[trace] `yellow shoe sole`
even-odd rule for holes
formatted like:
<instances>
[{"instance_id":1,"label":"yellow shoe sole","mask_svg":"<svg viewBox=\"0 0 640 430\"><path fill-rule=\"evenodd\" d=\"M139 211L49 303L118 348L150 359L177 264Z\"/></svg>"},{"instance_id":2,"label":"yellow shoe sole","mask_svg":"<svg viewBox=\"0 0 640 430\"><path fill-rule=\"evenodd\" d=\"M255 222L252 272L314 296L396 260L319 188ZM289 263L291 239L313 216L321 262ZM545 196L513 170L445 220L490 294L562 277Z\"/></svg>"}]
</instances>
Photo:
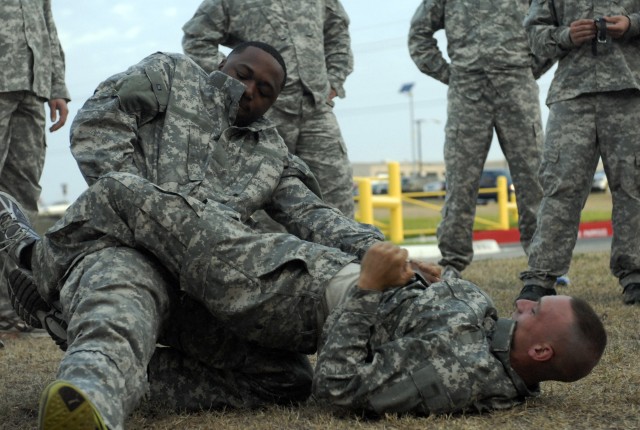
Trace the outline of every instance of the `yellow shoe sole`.
<instances>
[{"instance_id":1,"label":"yellow shoe sole","mask_svg":"<svg viewBox=\"0 0 640 430\"><path fill-rule=\"evenodd\" d=\"M41 397L39 412L39 430L108 430L101 416L94 406L83 392L72 384L65 381L54 381L46 387Z\"/></svg>"}]
</instances>

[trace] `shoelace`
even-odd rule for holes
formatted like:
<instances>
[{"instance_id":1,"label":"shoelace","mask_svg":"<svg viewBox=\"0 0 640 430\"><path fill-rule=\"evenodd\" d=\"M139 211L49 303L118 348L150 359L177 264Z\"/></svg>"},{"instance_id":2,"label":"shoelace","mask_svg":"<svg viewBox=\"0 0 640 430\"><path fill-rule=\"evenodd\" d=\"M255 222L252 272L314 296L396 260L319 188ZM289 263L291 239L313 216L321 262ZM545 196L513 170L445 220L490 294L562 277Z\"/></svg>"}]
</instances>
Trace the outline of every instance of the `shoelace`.
<instances>
[{"instance_id":1,"label":"shoelace","mask_svg":"<svg viewBox=\"0 0 640 430\"><path fill-rule=\"evenodd\" d=\"M0 238L0 251L5 251L14 244L20 242L28 236L28 232L24 229L17 225L12 217L7 214L0 219L0 231L4 237ZM16 227L13 229L11 227ZM10 230L14 230L13 232Z\"/></svg>"},{"instance_id":2,"label":"shoelace","mask_svg":"<svg viewBox=\"0 0 640 430\"><path fill-rule=\"evenodd\" d=\"M0 315L0 331L16 331L25 333L30 332L34 330L34 328L28 325L17 316Z\"/></svg>"}]
</instances>

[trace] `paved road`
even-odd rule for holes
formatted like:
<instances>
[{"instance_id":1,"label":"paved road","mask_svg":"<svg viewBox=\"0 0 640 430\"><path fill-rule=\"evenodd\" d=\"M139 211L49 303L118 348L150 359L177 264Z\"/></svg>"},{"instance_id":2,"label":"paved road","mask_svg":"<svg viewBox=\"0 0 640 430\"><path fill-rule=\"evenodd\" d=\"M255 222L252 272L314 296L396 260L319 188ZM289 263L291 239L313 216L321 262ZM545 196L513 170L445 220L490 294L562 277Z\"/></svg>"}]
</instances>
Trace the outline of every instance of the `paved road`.
<instances>
[{"instance_id":1,"label":"paved road","mask_svg":"<svg viewBox=\"0 0 640 430\"><path fill-rule=\"evenodd\" d=\"M474 261L490 259L499 259L524 257L524 252L519 243L498 245L494 240L483 240L474 243ZM611 243L611 237L598 238L579 239L574 250L574 254L588 252L606 252L610 251ZM407 245L403 247L408 248L411 258L434 262L438 261L441 256L436 244L428 245Z\"/></svg>"},{"instance_id":2,"label":"paved road","mask_svg":"<svg viewBox=\"0 0 640 430\"><path fill-rule=\"evenodd\" d=\"M611 237L605 237L603 238L597 238L581 239L577 241L576 246L574 250L574 254L590 252L610 251L611 245ZM496 253L481 253L474 256L474 260L523 257L525 255L522 247L518 244L507 244L505 245L500 245L500 251Z\"/></svg>"}]
</instances>

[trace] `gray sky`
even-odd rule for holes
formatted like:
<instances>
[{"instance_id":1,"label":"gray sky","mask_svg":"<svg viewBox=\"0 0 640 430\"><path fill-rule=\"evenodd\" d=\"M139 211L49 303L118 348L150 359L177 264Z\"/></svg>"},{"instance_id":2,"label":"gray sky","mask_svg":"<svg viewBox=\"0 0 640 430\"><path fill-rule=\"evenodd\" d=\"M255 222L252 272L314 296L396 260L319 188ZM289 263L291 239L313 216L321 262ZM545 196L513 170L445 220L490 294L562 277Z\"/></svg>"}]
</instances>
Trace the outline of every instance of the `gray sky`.
<instances>
[{"instance_id":1,"label":"gray sky","mask_svg":"<svg viewBox=\"0 0 640 430\"><path fill-rule=\"evenodd\" d=\"M444 127L446 118L446 86L418 71L408 54L407 37L410 20L420 0L399 0L392 2L380 0L341 0L351 19L350 27L356 68L346 81L347 98L337 100L335 109L352 162L414 161L417 153L411 143L411 122L408 96L398 92L403 83L414 82L413 93L414 118L422 120L422 162L440 162L443 158ZM68 199L73 200L87 187L69 151L69 131L71 122L77 111L102 80L125 69L155 51L181 52L182 25L192 16L201 0L158 0L118 1L94 0L85 2L56 0L53 4L53 14L66 57L66 81L71 94L70 117L65 127L53 134L47 133L48 149L44 172L41 180L43 204L51 204L63 198L61 183L68 185ZM541 100L545 97L553 73L549 72L539 80ZM503 158L495 139L488 159L494 160ZM444 34L440 31L437 35L442 50L446 49ZM543 105L543 121L547 115L547 108Z\"/></svg>"}]
</instances>

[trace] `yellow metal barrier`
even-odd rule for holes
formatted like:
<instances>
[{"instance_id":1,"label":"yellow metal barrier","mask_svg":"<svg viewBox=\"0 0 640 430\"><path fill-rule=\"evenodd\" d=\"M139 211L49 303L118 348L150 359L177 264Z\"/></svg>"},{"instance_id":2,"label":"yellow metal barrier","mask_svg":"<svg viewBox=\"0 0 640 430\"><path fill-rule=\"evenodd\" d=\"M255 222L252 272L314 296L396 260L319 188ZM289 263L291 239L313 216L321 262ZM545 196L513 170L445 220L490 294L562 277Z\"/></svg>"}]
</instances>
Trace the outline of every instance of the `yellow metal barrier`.
<instances>
[{"instance_id":1,"label":"yellow metal barrier","mask_svg":"<svg viewBox=\"0 0 640 430\"><path fill-rule=\"evenodd\" d=\"M381 226L381 224L375 222L373 215L374 208L385 208L390 210L390 219L388 227L390 241L396 243L400 243L404 241L403 217L402 212L402 196L399 162L390 162L388 165L388 195L372 195L371 179L367 178L357 177L354 179L358 185L359 194L358 199L358 212L357 217L361 222Z\"/></svg>"},{"instance_id":2,"label":"yellow metal barrier","mask_svg":"<svg viewBox=\"0 0 640 430\"><path fill-rule=\"evenodd\" d=\"M400 243L404 241L405 233L414 234L431 234L435 233L434 229L425 229L405 231L403 221L403 203L420 206L428 210L440 211L441 206L419 200L420 197L433 197L444 194L444 192L420 192L402 193L399 163L395 162L388 162L388 195L373 195L371 177L355 177L353 181L357 182L359 194L356 198L358 211L355 217L361 222L375 225L388 234L389 240L395 243ZM483 193L497 193L498 222L482 218L476 216L476 221L496 229L506 230L510 228L510 219L517 221L518 217L514 194L510 199L506 177L501 176L497 178L497 186L493 188L484 188L479 191ZM374 220L374 208L390 209L390 219L388 225Z\"/></svg>"}]
</instances>

